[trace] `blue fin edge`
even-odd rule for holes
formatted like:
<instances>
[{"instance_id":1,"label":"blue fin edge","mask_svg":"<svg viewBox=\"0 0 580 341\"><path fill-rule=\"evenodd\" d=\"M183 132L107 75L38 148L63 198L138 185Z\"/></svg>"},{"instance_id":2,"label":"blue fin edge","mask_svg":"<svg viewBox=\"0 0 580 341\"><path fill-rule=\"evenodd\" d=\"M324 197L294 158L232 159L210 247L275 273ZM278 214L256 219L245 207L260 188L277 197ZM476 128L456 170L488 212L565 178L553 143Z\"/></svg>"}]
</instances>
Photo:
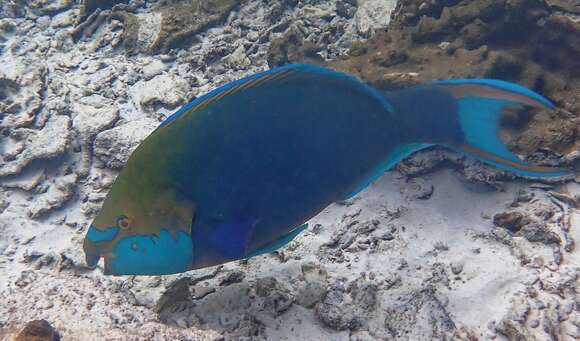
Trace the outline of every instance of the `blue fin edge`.
<instances>
[{"instance_id":1,"label":"blue fin edge","mask_svg":"<svg viewBox=\"0 0 580 341\"><path fill-rule=\"evenodd\" d=\"M463 79L443 80L433 81L432 84L447 85L458 85L469 84L490 86L499 89L510 92L514 92L528 97L538 101L544 105L549 108L555 108L555 104L543 96L527 88L517 84L505 81L495 79L477 78L472 79Z\"/></svg>"},{"instance_id":2,"label":"blue fin edge","mask_svg":"<svg viewBox=\"0 0 580 341\"><path fill-rule=\"evenodd\" d=\"M209 98L216 96L225 91L233 87L270 74L277 73L287 70L295 70L315 73L350 81L371 94L382 103L386 110L393 112L394 108L381 93L372 87L362 82L353 76L340 72L313 65L305 64L290 64L279 67L276 67L269 70L251 75L225 84L197 98L181 107L180 109L168 117L161 123L159 127L162 127L172 122L198 104Z\"/></svg>"},{"instance_id":3,"label":"blue fin edge","mask_svg":"<svg viewBox=\"0 0 580 341\"><path fill-rule=\"evenodd\" d=\"M308 224L304 224L289 232L289 233L270 243L266 246L251 252L245 258L249 258L263 254L271 253L277 250L287 244L294 239L294 238L308 227Z\"/></svg>"},{"instance_id":4,"label":"blue fin edge","mask_svg":"<svg viewBox=\"0 0 580 341\"><path fill-rule=\"evenodd\" d=\"M411 143L398 146L392 151L389 154L385 161L378 166L371 174L355 187L355 189L347 194L343 200L348 200L355 196L379 178L387 171L394 167L398 163L412 154L418 151L434 146L434 144L422 143Z\"/></svg>"}]
</instances>

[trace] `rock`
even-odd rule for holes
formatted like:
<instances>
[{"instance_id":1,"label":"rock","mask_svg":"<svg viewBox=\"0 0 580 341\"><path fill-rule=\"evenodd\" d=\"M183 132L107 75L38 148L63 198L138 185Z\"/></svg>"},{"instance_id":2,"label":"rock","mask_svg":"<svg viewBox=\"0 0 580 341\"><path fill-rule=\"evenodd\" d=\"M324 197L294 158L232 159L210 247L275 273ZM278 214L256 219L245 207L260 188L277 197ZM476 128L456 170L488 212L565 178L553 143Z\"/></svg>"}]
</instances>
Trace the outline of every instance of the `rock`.
<instances>
[{"instance_id":1,"label":"rock","mask_svg":"<svg viewBox=\"0 0 580 341\"><path fill-rule=\"evenodd\" d=\"M71 7L73 3L73 0L31 0L29 3L29 9L34 13L41 16L46 15L54 15L67 9Z\"/></svg>"},{"instance_id":2,"label":"rock","mask_svg":"<svg viewBox=\"0 0 580 341\"><path fill-rule=\"evenodd\" d=\"M361 36L366 37L370 36L375 29L386 27L389 23L391 14L395 7L397 1L373 0L362 0L357 1L358 5L354 18L357 31Z\"/></svg>"},{"instance_id":3,"label":"rock","mask_svg":"<svg viewBox=\"0 0 580 341\"><path fill-rule=\"evenodd\" d=\"M561 241L560 237L554 232L550 230L546 225L542 223L533 222L524 226L521 231L526 239L531 242L539 242L545 244L555 244L560 245Z\"/></svg>"},{"instance_id":4,"label":"rock","mask_svg":"<svg viewBox=\"0 0 580 341\"><path fill-rule=\"evenodd\" d=\"M255 288L256 293L259 297L263 297L268 296L271 292L273 290L278 286L278 284L277 280L273 277L264 277L266 278L261 278L256 281Z\"/></svg>"},{"instance_id":5,"label":"rock","mask_svg":"<svg viewBox=\"0 0 580 341\"><path fill-rule=\"evenodd\" d=\"M446 243L439 241L434 244L434 250L437 251L447 251L449 250L449 246Z\"/></svg>"},{"instance_id":6,"label":"rock","mask_svg":"<svg viewBox=\"0 0 580 341\"><path fill-rule=\"evenodd\" d=\"M22 288L27 286L36 281L37 277L36 273L30 270L26 270L21 272L19 277L14 283L17 287Z\"/></svg>"},{"instance_id":7,"label":"rock","mask_svg":"<svg viewBox=\"0 0 580 341\"><path fill-rule=\"evenodd\" d=\"M459 262L453 262L450 267L453 274L458 275L463 271L463 267L464 267L463 263Z\"/></svg>"},{"instance_id":8,"label":"rock","mask_svg":"<svg viewBox=\"0 0 580 341\"><path fill-rule=\"evenodd\" d=\"M81 22L94 13L97 9L104 10L112 8L115 5L121 3L126 3L130 0L83 0L81 1L79 22Z\"/></svg>"},{"instance_id":9,"label":"rock","mask_svg":"<svg viewBox=\"0 0 580 341\"><path fill-rule=\"evenodd\" d=\"M317 317L325 326L334 330L342 331L343 330L356 330L360 326L360 322L352 311L350 306L337 305L325 303L316 304L315 313Z\"/></svg>"},{"instance_id":10,"label":"rock","mask_svg":"<svg viewBox=\"0 0 580 341\"><path fill-rule=\"evenodd\" d=\"M198 300L202 299L208 295L216 292L216 288L209 286L200 286L198 285L193 288L194 299Z\"/></svg>"},{"instance_id":11,"label":"rock","mask_svg":"<svg viewBox=\"0 0 580 341\"><path fill-rule=\"evenodd\" d=\"M165 107L171 109L176 107L177 105L182 104L188 99L191 88L187 81L174 75L168 74L162 74L156 76L149 80L139 81L130 88L129 92L132 100L138 108L147 112L154 112L160 107Z\"/></svg>"},{"instance_id":12,"label":"rock","mask_svg":"<svg viewBox=\"0 0 580 341\"><path fill-rule=\"evenodd\" d=\"M532 119L528 119L529 123L525 124L526 130L508 142L509 146L513 148L516 152L530 154L541 149L567 152L567 146L574 146L575 142L579 137L579 133L578 128L580 120L575 114L571 114L561 109L551 113L535 114ZM537 163L539 161L533 160Z\"/></svg>"},{"instance_id":13,"label":"rock","mask_svg":"<svg viewBox=\"0 0 580 341\"><path fill-rule=\"evenodd\" d=\"M0 13L4 13L2 14L7 18L16 18L21 17L25 15L26 11L25 3L23 2L6 2L2 1L1 3L0 1Z\"/></svg>"},{"instance_id":14,"label":"rock","mask_svg":"<svg viewBox=\"0 0 580 341\"><path fill-rule=\"evenodd\" d=\"M336 11L339 16L347 18L352 18L355 14L357 9L356 6L356 1L338 1L336 4Z\"/></svg>"},{"instance_id":15,"label":"rock","mask_svg":"<svg viewBox=\"0 0 580 341\"><path fill-rule=\"evenodd\" d=\"M410 180L404 190L408 196L413 199L427 200L431 197L434 191L434 186L431 184L427 184L424 179L419 178L415 178Z\"/></svg>"},{"instance_id":16,"label":"rock","mask_svg":"<svg viewBox=\"0 0 580 341\"><path fill-rule=\"evenodd\" d=\"M46 172L44 168L35 168L29 167L23 171L19 174L15 176L6 177L0 180L0 187L11 189L20 189L28 192L32 191L40 185L45 179Z\"/></svg>"},{"instance_id":17,"label":"rock","mask_svg":"<svg viewBox=\"0 0 580 341\"><path fill-rule=\"evenodd\" d=\"M323 61L317 53L321 49L311 42L306 40L305 39L304 35L296 26L292 26L282 37L273 40L270 44L267 58L268 64L271 68L291 63L303 63L307 62L317 64L319 64Z\"/></svg>"},{"instance_id":18,"label":"rock","mask_svg":"<svg viewBox=\"0 0 580 341\"><path fill-rule=\"evenodd\" d=\"M518 341L533 340L535 339L522 325L515 321L507 319L504 319L498 323L494 331L506 336L510 340Z\"/></svg>"},{"instance_id":19,"label":"rock","mask_svg":"<svg viewBox=\"0 0 580 341\"><path fill-rule=\"evenodd\" d=\"M488 38L489 31L488 27L484 22L479 19L475 19L474 21L463 27L461 32L464 43L466 48L470 50L476 49L485 44L485 43Z\"/></svg>"},{"instance_id":20,"label":"rock","mask_svg":"<svg viewBox=\"0 0 580 341\"><path fill-rule=\"evenodd\" d=\"M169 69L170 65L160 60L156 59L145 65L142 69L143 78L146 80L149 80L156 76L161 74Z\"/></svg>"},{"instance_id":21,"label":"rock","mask_svg":"<svg viewBox=\"0 0 580 341\"><path fill-rule=\"evenodd\" d=\"M51 22L50 24L51 28L56 29L58 29L74 25L76 18L74 15L74 11L68 11L58 14L53 17Z\"/></svg>"},{"instance_id":22,"label":"rock","mask_svg":"<svg viewBox=\"0 0 580 341\"><path fill-rule=\"evenodd\" d=\"M157 312L159 320L171 325L175 325L181 328L189 328L195 326L199 326L201 323L198 317L193 311L195 305L192 300L192 296L190 290L191 279L187 277L183 277L171 283L165 292L160 297L155 305L155 311Z\"/></svg>"},{"instance_id":23,"label":"rock","mask_svg":"<svg viewBox=\"0 0 580 341\"><path fill-rule=\"evenodd\" d=\"M414 292L405 294L390 302L396 302L386 309L385 327L393 339L404 337L410 339L446 339L442 337L456 328L445 306L437 297L433 287L429 286L427 288ZM416 329L416 325L426 323L432 326L432 330L420 332Z\"/></svg>"},{"instance_id":24,"label":"rock","mask_svg":"<svg viewBox=\"0 0 580 341\"><path fill-rule=\"evenodd\" d=\"M525 225L529 223L529 221L522 213L513 211L511 212L504 212L494 215L493 220L494 225L505 228L506 229L513 233L517 232Z\"/></svg>"},{"instance_id":25,"label":"rock","mask_svg":"<svg viewBox=\"0 0 580 341\"><path fill-rule=\"evenodd\" d=\"M315 314L326 326L335 330L357 330L367 323L367 316L371 315L375 309L377 304L377 293L378 289L377 285L361 278L349 284L348 290L345 290L341 282L334 282L328 289L323 301L315 305Z\"/></svg>"},{"instance_id":26,"label":"rock","mask_svg":"<svg viewBox=\"0 0 580 341\"><path fill-rule=\"evenodd\" d=\"M54 180L48 189L48 191L35 200L28 210L28 216L33 219L35 219L47 214L52 211L59 208L72 199L75 193L75 187L78 176L75 174L69 174Z\"/></svg>"},{"instance_id":27,"label":"rock","mask_svg":"<svg viewBox=\"0 0 580 341\"><path fill-rule=\"evenodd\" d=\"M14 339L14 341L57 341L60 339L58 334L56 330L45 320L35 320L27 323L26 325Z\"/></svg>"},{"instance_id":28,"label":"rock","mask_svg":"<svg viewBox=\"0 0 580 341\"><path fill-rule=\"evenodd\" d=\"M386 241L390 241L394 239L395 237L392 232L388 231L386 231L381 237L382 239Z\"/></svg>"},{"instance_id":29,"label":"rock","mask_svg":"<svg viewBox=\"0 0 580 341\"><path fill-rule=\"evenodd\" d=\"M251 62L247 55L246 55L244 46L240 45L233 53L227 56L223 59L225 66L231 69L237 70L241 69L245 69L251 65Z\"/></svg>"},{"instance_id":30,"label":"rock","mask_svg":"<svg viewBox=\"0 0 580 341\"><path fill-rule=\"evenodd\" d=\"M280 286L277 286L274 291L273 289L268 295L264 297L263 306L263 310L270 312L271 315L275 317L279 316L290 308L294 302L294 297L286 290L281 289Z\"/></svg>"},{"instance_id":31,"label":"rock","mask_svg":"<svg viewBox=\"0 0 580 341\"><path fill-rule=\"evenodd\" d=\"M219 284L221 286L227 286L235 283L239 283L243 281L245 277L245 273L242 271L236 270L238 271L233 271L229 272L224 278L223 277Z\"/></svg>"},{"instance_id":32,"label":"rock","mask_svg":"<svg viewBox=\"0 0 580 341\"><path fill-rule=\"evenodd\" d=\"M63 154L68 147L71 138L69 129L70 125L70 119L65 116L52 116L41 130L23 128L17 129L12 131L9 138L23 145L21 152L16 154L11 161L0 163L0 177L16 174L22 171L22 169L33 161L39 159L49 159Z\"/></svg>"},{"instance_id":33,"label":"rock","mask_svg":"<svg viewBox=\"0 0 580 341\"><path fill-rule=\"evenodd\" d=\"M119 110L111 104L109 100L101 96L93 95L92 96L83 98L73 104L72 110L75 114L72 122L72 126L85 140L90 141L99 133L112 127L119 117Z\"/></svg>"},{"instance_id":34,"label":"rock","mask_svg":"<svg viewBox=\"0 0 580 341\"><path fill-rule=\"evenodd\" d=\"M0 199L0 214L1 214L9 207L10 203L7 201L3 199Z\"/></svg>"},{"instance_id":35,"label":"rock","mask_svg":"<svg viewBox=\"0 0 580 341\"><path fill-rule=\"evenodd\" d=\"M318 282L306 282L298 291L296 299L297 303L298 304L306 308L312 308L326 296L327 290L326 286L322 283Z\"/></svg>"},{"instance_id":36,"label":"rock","mask_svg":"<svg viewBox=\"0 0 580 341\"><path fill-rule=\"evenodd\" d=\"M349 293L352 297L353 303L357 309L361 309L365 312L368 313L372 312L375 308L377 303L377 298L378 286L375 284L363 279L358 279L351 284L348 289Z\"/></svg>"},{"instance_id":37,"label":"rock","mask_svg":"<svg viewBox=\"0 0 580 341\"><path fill-rule=\"evenodd\" d=\"M258 340L264 338L264 334L265 328L264 324L260 321L254 316L246 313L242 317L236 327L232 332L228 333L226 340Z\"/></svg>"},{"instance_id":38,"label":"rock","mask_svg":"<svg viewBox=\"0 0 580 341\"><path fill-rule=\"evenodd\" d=\"M579 3L575 0L546 0L547 3L551 6L557 9L567 12L578 14L580 14L580 3Z\"/></svg>"},{"instance_id":39,"label":"rock","mask_svg":"<svg viewBox=\"0 0 580 341\"><path fill-rule=\"evenodd\" d=\"M132 152L140 143L144 139L158 126L159 122L155 120L143 118L117 125L116 127L102 132L97 135L94 142L94 154L109 168L118 169L122 167L128 159Z\"/></svg>"},{"instance_id":40,"label":"rock","mask_svg":"<svg viewBox=\"0 0 580 341\"><path fill-rule=\"evenodd\" d=\"M161 21L160 30L155 40L149 49L153 52L164 52L177 45L189 40L192 36L209 27L223 22L229 13L239 4L239 0L212 0L208 1L194 0L178 0L170 5L160 6L158 10L161 14Z\"/></svg>"},{"instance_id":41,"label":"rock","mask_svg":"<svg viewBox=\"0 0 580 341\"><path fill-rule=\"evenodd\" d=\"M16 128L30 125L34 120L42 105L43 94L46 84L46 79L47 69L43 66L26 64L19 59L14 58L10 63L0 71L0 112L4 113L0 119L0 128Z\"/></svg>"},{"instance_id":42,"label":"rock","mask_svg":"<svg viewBox=\"0 0 580 341\"><path fill-rule=\"evenodd\" d=\"M160 313L169 308L180 302L189 301L191 300L191 294L189 288L190 282L190 278L184 277L172 282L167 289L162 295L159 299L156 304L155 310Z\"/></svg>"}]
</instances>

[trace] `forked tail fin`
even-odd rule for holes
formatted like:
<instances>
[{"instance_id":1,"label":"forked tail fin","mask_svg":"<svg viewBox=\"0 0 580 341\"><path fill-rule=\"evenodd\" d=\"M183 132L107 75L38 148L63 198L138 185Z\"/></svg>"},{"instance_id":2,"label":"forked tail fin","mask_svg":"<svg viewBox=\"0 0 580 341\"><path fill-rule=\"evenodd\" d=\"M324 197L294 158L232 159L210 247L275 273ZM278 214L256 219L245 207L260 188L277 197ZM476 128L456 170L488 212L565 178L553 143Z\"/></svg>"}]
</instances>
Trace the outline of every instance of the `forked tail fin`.
<instances>
[{"instance_id":1,"label":"forked tail fin","mask_svg":"<svg viewBox=\"0 0 580 341\"><path fill-rule=\"evenodd\" d=\"M530 165L508 150L499 137L499 130L501 115L506 108L528 106L539 108L554 108L553 104L546 98L524 87L508 82L489 79L461 79L457 80L440 81L434 82L436 88L450 95L456 102L458 120L463 132L463 144L449 146L486 163L522 176L531 177L557 177L569 174L565 169Z\"/></svg>"}]
</instances>

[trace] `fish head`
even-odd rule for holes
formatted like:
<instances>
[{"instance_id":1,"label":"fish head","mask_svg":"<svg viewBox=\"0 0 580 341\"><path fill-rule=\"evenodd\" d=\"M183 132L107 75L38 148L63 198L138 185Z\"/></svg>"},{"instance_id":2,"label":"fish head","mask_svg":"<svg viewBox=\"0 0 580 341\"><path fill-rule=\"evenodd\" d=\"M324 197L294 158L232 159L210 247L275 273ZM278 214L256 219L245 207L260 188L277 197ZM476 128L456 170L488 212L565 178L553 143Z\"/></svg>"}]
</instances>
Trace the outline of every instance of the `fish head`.
<instances>
[{"instance_id":1,"label":"fish head","mask_svg":"<svg viewBox=\"0 0 580 341\"><path fill-rule=\"evenodd\" d=\"M193 261L193 253L191 235L191 226L194 213L194 205L186 200L178 200L172 191L166 189L152 191L128 190L122 181L117 181L108 195L99 213L90 225L84 240L83 248L86 256L87 265L92 268L96 267L100 259L104 258L104 272L108 275L157 275L177 273L189 270Z\"/></svg>"}]
</instances>

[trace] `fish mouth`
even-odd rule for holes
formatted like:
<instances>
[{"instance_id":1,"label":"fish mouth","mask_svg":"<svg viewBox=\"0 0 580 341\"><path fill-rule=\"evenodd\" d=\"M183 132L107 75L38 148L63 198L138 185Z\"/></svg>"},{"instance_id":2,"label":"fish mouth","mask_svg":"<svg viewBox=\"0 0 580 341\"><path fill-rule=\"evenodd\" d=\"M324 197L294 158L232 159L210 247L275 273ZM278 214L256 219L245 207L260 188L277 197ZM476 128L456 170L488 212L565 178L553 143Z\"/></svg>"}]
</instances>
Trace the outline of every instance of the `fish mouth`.
<instances>
[{"instance_id":1,"label":"fish mouth","mask_svg":"<svg viewBox=\"0 0 580 341\"><path fill-rule=\"evenodd\" d=\"M85 255L86 257L86 262L87 266L91 269L95 269L96 268L99 261L102 256L99 254L86 253Z\"/></svg>"},{"instance_id":2,"label":"fish mouth","mask_svg":"<svg viewBox=\"0 0 580 341\"><path fill-rule=\"evenodd\" d=\"M96 268L99 261L107 251L110 246L110 242L116 237L119 231L118 227L111 227L104 229L99 229L92 225L90 225L84 240L83 247L85 253L86 263L89 268L94 269Z\"/></svg>"}]
</instances>

